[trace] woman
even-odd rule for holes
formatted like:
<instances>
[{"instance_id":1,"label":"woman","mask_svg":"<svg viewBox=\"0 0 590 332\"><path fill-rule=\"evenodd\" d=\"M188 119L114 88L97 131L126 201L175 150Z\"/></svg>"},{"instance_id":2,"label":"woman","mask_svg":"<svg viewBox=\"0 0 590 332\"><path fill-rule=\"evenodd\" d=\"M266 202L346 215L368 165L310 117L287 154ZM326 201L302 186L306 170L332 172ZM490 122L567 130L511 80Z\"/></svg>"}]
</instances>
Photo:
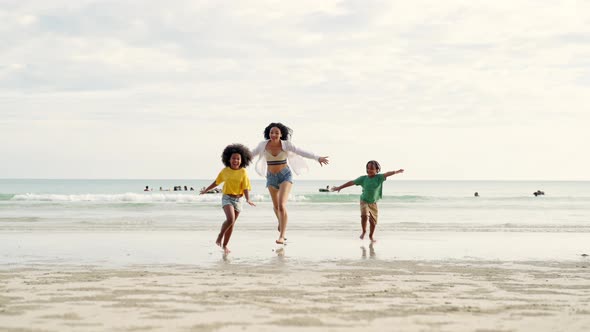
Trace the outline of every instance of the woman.
<instances>
[{"instance_id":1,"label":"woman","mask_svg":"<svg viewBox=\"0 0 590 332\"><path fill-rule=\"evenodd\" d=\"M286 207L286 203L290 193L293 184L291 168L297 175L308 168L302 157L312 159L318 161L321 166L329 164L328 157L321 157L298 148L289 141L292 134L292 130L286 126L280 123L271 123L264 130L264 140L252 151L252 155L260 157L255 165L257 173L267 178L266 187L268 188L273 204L273 208L279 222L278 229L280 233L279 237L276 241L277 244L284 244L286 239L285 235L288 218Z\"/></svg>"}]
</instances>

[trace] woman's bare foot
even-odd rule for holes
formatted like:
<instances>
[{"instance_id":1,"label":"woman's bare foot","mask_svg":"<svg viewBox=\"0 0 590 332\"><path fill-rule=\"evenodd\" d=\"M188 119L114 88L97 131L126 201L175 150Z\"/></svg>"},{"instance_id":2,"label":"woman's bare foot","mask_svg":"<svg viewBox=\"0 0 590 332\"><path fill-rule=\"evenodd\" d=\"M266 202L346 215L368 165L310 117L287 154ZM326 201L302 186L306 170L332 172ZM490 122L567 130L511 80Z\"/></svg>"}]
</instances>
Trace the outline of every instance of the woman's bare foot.
<instances>
[{"instance_id":1,"label":"woman's bare foot","mask_svg":"<svg viewBox=\"0 0 590 332\"><path fill-rule=\"evenodd\" d=\"M280 223L277 228L277 229L280 234L281 229L280 231ZM288 240L286 239L288 238L284 238L284 241Z\"/></svg>"},{"instance_id":2,"label":"woman's bare foot","mask_svg":"<svg viewBox=\"0 0 590 332\"><path fill-rule=\"evenodd\" d=\"M222 236L219 236L216 241L215 243L220 247L222 246Z\"/></svg>"},{"instance_id":3,"label":"woman's bare foot","mask_svg":"<svg viewBox=\"0 0 590 332\"><path fill-rule=\"evenodd\" d=\"M276 244L285 244L286 239L284 238L280 238L274 242L278 243Z\"/></svg>"},{"instance_id":4,"label":"woman's bare foot","mask_svg":"<svg viewBox=\"0 0 590 332\"><path fill-rule=\"evenodd\" d=\"M223 248L224 250L224 254L226 254L226 255L230 253L231 252L229 248L227 246Z\"/></svg>"},{"instance_id":5,"label":"woman's bare foot","mask_svg":"<svg viewBox=\"0 0 590 332\"><path fill-rule=\"evenodd\" d=\"M366 232L367 231L365 231L361 233L360 238L361 240L364 239Z\"/></svg>"},{"instance_id":6,"label":"woman's bare foot","mask_svg":"<svg viewBox=\"0 0 590 332\"><path fill-rule=\"evenodd\" d=\"M376 238L375 240L371 235L370 238L370 239L372 243L373 243L377 242Z\"/></svg>"}]
</instances>

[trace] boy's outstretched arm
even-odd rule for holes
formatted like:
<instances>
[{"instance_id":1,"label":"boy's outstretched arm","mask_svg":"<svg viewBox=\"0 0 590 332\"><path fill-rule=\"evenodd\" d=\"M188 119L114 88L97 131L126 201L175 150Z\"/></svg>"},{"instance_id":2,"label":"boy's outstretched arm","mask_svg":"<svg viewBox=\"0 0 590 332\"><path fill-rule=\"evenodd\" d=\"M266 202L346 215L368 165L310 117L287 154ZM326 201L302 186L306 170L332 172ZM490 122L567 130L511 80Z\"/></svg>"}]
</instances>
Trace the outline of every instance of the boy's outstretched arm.
<instances>
[{"instance_id":1,"label":"boy's outstretched arm","mask_svg":"<svg viewBox=\"0 0 590 332\"><path fill-rule=\"evenodd\" d=\"M200 193L201 195L206 193L210 190L216 187L217 187L217 185L215 181L213 181L213 183L208 186L208 187L201 190Z\"/></svg>"},{"instance_id":2,"label":"boy's outstretched arm","mask_svg":"<svg viewBox=\"0 0 590 332\"><path fill-rule=\"evenodd\" d=\"M384 173L383 174L385 178L389 177L389 176L401 173L405 172L404 171L403 169L400 169L396 171L392 171Z\"/></svg>"},{"instance_id":3,"label":"boy's outstretched arm","mask_svg":"<svg viewBox=\"0 0 590 332\"><path fill-rule=\"evenodd\" d=\"M354 183L353 181L349 181L344 184L340 186L336 186L331 188L331 191L337 191L339 192L340 190L350 186L354 185Z\"/></svg>"}]
</instances>

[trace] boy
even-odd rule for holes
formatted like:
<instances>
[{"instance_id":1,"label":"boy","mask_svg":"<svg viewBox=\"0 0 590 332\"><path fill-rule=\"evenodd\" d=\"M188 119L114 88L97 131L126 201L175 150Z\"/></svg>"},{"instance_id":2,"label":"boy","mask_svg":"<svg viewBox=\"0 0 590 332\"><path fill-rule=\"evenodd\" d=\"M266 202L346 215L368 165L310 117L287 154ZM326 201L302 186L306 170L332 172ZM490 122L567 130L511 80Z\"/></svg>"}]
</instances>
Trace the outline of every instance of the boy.
<instances>
[{"instance_id":1,"label":"boy","mask_svg":"<svg viewBox=\"0 0 590 332\"><path fill-rule=\"evenodd\" d=\"M340 186L332 187L332 191L339 191L344 188L354 185L360 185L362 188L362 193L360 198L361 222L362 232L359 239L363 239L366 233L367 219L370 223L370 232L369 237L372 242L377 242L374 238L374 233L378 220L378 212L377 201L382 198L382 184L389 176L404 172L403 169L387 172L383 174L379 174L380 166L378 162L373 159L366 164L366 175L361 176Z\"/></svg>"}]
</instances>

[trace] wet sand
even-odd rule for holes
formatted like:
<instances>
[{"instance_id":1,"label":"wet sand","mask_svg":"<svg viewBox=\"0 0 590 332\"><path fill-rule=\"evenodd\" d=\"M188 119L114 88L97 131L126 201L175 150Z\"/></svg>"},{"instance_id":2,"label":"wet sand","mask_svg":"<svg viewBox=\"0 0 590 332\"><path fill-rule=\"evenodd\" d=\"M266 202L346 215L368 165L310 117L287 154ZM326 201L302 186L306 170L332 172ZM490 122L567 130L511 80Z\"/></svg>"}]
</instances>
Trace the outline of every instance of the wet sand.
<instances>
[{"instance_id":1,"label":"wet sand","mask_svg":"<svg viewBox=\"0 0 590 332\"><path fill-rule=\"evenodd\" d=\"M358 231L291 231L288 235L288 244L284 247L276 245L277 231L258 231L237 229L234 233L229 246L232 252L229 258L236 263L263 264L276 258L274 250L284 248L284 258L290 261L300 261L322 262L360 259L371 255L378 259L388 261L444 261L448 260L471 261L563 261L570 262L579 260L584 253L590 254L588 233L510 232L396 232L378 231L377 236L378 242L372 247L368 239L358 240ZM56 231L0 232L0 269L4 265L20 266L34 264L49 264L92 265L106 267L137 265L179 265L210 266L219 262L221 255L219 248L214 244L218 229L209 231Z\"/></svg>"},{"instance_id":2,"label":"wet sand","mask_svg":"<svg viewBox=\"0 0 590 332\"><path fill-rule=\"evenodd\" d=\"M100 232L12 232L0 232L0 331L277 331L372 331L376 330L423 331L590 331L590 257L582 255L588 251L587 234L566 233L438 232L379 232L379 242L373 245L348 232L291 232L286 247L273 244L275 232L236 232L231 243L232 253L226 256L213 244L215 232L116 231Z\"/></svg>"}]
</instances>

